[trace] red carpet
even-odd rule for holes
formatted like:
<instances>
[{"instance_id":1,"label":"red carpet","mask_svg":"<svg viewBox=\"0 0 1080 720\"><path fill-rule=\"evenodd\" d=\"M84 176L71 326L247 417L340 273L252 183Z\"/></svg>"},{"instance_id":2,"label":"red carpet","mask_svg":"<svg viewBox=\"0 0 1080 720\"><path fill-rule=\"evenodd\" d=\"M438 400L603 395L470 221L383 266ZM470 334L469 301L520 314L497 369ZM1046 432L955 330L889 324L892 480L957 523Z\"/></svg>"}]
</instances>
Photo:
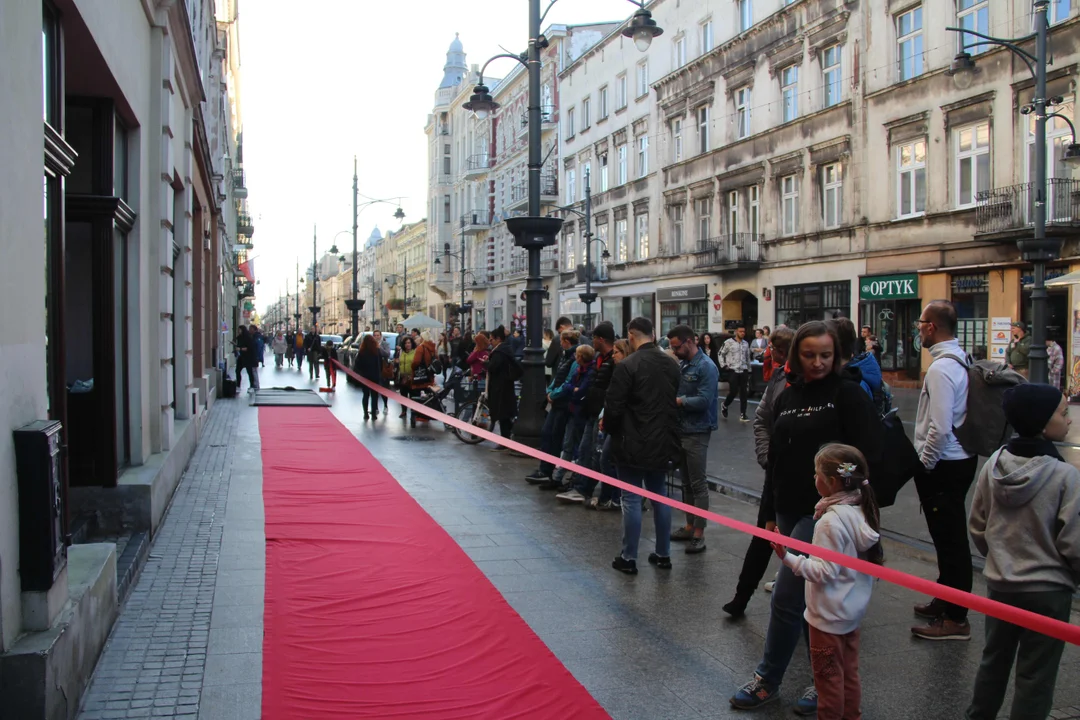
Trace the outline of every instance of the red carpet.
<instances>
[{"instance_id":1,"label":"red carpet","mask_svg":"<svg viewBox=\"0 0 1080 720\"><path fill-rule=\"evenodd\" d=\"M609 716L549 650L445 531L432 519L327 408L262 406L259 410L266 522L266 590L263 659L263 720L384 719L530 718L556 720L602 718Z\"/></svg>"}]
</instances>

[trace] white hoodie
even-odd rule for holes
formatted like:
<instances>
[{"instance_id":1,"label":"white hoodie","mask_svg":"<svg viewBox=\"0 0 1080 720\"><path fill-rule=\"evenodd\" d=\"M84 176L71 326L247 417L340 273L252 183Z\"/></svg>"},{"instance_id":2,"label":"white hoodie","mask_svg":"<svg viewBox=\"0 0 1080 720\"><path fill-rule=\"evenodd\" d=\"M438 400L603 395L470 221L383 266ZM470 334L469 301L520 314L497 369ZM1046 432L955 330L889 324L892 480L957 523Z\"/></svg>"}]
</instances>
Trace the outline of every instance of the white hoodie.
<instances>
[{"instance_id":1,"label":"white hoodie","mask_svg":"<svg viewBox=\"0 0 1080 720\"><path fill-rule=\"evenodd\" d=\"M806 579L805 593L806 607L804 617L809 624L820 631L837 635L844 635L858 629L867 609L871 594L873 577L815 557L800 556L788 552L783 561L796 575ZM869 527L860 506L834 505L829 507L816 524L812 544L856 557L873 547L879 540L879 534Z\"/></svg>"}]
</instances>

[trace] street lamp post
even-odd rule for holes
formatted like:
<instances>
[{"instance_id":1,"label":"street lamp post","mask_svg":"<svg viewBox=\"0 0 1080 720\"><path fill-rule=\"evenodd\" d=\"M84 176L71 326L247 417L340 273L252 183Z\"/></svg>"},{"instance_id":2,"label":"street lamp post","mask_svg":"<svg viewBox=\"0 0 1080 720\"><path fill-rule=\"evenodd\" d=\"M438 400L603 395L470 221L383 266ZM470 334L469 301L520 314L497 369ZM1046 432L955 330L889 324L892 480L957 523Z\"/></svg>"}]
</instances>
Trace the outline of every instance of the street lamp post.
<instances>
[{"instance_id":1,"label":"street lamp post","mask_svg":"<svg viewBox=\"0 0 1080 720\"><path fill-rule=\"evenodd\" d=\"M312 304L309 308L312 315L313 328L318 326L318 314L321 308L318 304L317 292L319 271L317 249L317 227L313 235L313 255L312 278L312 288L313 292L312 299ZM339 251L335 243L330 249L330 254L337 255Z\"/></svg>"},{"instance_id":2,"label":"street lamp post","mask_svg":"<svg viewBox=\"0 0 1080 720\"><path fill-rule=\"evenodd\" d=\"M592 238L592 225L591 178L588 170L585 174L585 196L584 201L585 209L583 213L571 205L558 208L559 210L571 212L584 219L585 230L583 234L585 246L585 256L586 288L584 293L580 293L579 297L586 306L586 312L585 327L587 332L592 329L592 305L599 296L592 292L591 282L592 278L592 262L591 247L593 242L599 242L605 246L601 257L605 259L611 257L603 240Z\"/></svg>"},{"instance_id":3,"label":"street lamp post","mask_svg":"<svg viewBox=\"0 0 1080 720\"><path fill-rule=\"evenodd\" d=\"M465 219L463 215L460 222L461 238L460 252L456 253L451 253L449 243L444 244L444 255L447 259L447 267L444 273L451 274L449 258L455 258L459 261L461 278L460 301L458 308L458 313L462 318L462 324L461 331L464 332L464 322L463 318L465 303L465 289L466 277L469 272L466 267ZM434 265L441 265L440 259L437 256L434 261ZM449 312L447 312L447 321L449 324ZM448 310L451 303L447 303Z\"/></svg>"},{"instance_id":4,"label":"street lamp post","mask_svg":"<svg viewBox=\"0 0 1080 720\"><path fill-rule=\"evenodd\" d=\"M1072 130L1072 141L1062 158L1070 163L1080 160L1080 148L1077 144L1075 128L1068 117L1046 109L1061 102L1061 98L1047 98L1048 41L1049 29L1047 14L1050 0L1035 0L1033 7L1034 33L1021 38L1005 40L964 28L948 27L949 31L975 36L985 42L964 44L955 58L949 71L958 89L965 90L970 87L978 70L969 49L988 44L1005 47L1024 62L1035 80L1035 91L1031 104L1020 109L1023 115L1035 113L1034 149L1035 169L1033 215L1034 239L1021 239L1017 243L1023 260L1033 264L1032 315L1032 341L1029 358L1030 381L1046 384L1048 377L1046 338L1046 315L1047 295L1045 281L1046 263L1060 257L1061 239L1046 237L1046 206L1048 193L1046 128L1048 119L1055 117L1064 120ZM1023 49L1019 43L1035 40L1035 55Z\"/></svg>"},{"instance_id":5,"label":"street lamp post","mask_svg":"<svg viewBox=\"0 0 1080 720\"><path fill-rule=\"evenodd\" d=\"M299 264L297 261L296 270L296 286L295 309L294 318L296 322L296 331L301 333L301 322L302 316L300 312L300 296L299 289L300 285Z\"/></svg>"},{"instance_id":6,"label":"street lamp post","mask_svg":"<svg viewBox=\"0 0 1080 720\"><path fill-rule=\"evenodd\" d=\"M526 346L524 354L521 401L518 418L514 425L514 435L517 440L532 447L538 447L546 404L546 385L542 344L542 316L543 290L541 272L541 250L556 243L562 219L540 216L542 152L541 141L541 50L548 46L548 41L541 33L541 23L556 0L551 0L542 14L539 0L529 0L529 38L527 51L523 57L509 54L500 54L488 60L482 68L473 95L463 107L474 112L478 119L485 119L498 105L483 82L483 73L489 63L500 57L513 59L524 65L528 74L528 217L507 218L506 223L518 246L528 251L528 273L526 281ZM645 8L645 0L627 0L639 8L621 33L632 39L640 52L647 50L653 38L663 33Z\"/></svg>"}]
</instances>

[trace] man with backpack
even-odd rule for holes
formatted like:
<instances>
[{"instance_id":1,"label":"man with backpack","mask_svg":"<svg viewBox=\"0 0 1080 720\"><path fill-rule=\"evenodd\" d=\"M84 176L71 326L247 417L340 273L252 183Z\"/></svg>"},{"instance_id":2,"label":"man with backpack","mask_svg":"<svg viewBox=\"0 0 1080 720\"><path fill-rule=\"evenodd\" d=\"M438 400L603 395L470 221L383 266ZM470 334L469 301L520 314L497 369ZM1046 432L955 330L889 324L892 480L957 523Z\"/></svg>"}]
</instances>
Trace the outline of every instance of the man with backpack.
<instances>
[{"instance_id":1,"label":"man with backpack","mask_svg":"<svg viewBox=\"0 0 1080 720\"><path fill-rule=\"evenodd\" d=\"M955 432L967 419L970 362L956 339L957 315L955 307L949 301L931 301L922 311L918 324L922 346L928 349L933 359L927 371L919 398L914 444L923 468L915 476L916 487L937 556L939 572L937 583L971 592L973 569L968 540L965 498L975 476L977 457L962 446ZM912 627L913 636L933 640L970 640L970 632L966 608L934 598L928 603L914 606L915 614L930 621L927 625Z\"/></svg>"}]
</instances>

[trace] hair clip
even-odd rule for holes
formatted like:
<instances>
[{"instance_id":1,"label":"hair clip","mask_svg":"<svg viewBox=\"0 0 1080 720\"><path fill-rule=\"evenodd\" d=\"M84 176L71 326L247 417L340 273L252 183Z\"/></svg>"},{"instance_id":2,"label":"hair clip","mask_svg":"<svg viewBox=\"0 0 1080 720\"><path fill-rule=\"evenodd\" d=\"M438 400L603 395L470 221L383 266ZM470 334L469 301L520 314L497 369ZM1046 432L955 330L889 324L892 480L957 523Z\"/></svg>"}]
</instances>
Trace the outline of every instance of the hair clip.
<instances>
[{"instance_id":1,"label":"hair clip","mask_svg":"<svg viewBox=\"0 0 1080 720\"><path fill-rule=\"evenodd\" d=\"M849 480L857 470L857 466L852 463L842 463L837 465L837 473L842 477Z\"/></svg>"}]
</instances>

